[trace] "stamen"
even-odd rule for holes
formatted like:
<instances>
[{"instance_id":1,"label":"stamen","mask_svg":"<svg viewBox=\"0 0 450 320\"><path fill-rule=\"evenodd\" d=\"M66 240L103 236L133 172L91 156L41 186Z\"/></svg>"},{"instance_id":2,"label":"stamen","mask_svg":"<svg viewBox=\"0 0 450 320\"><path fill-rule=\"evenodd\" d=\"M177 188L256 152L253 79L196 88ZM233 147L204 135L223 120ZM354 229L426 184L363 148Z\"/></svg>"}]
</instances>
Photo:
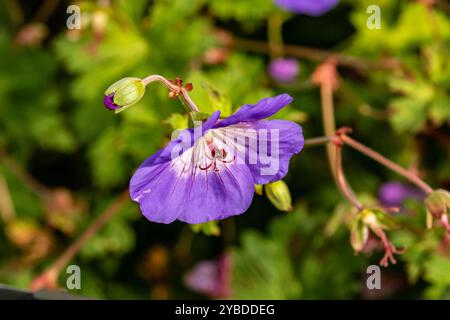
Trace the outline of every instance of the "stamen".
<instances>
[{"instance_id":1,"label":"stamen","mask_svg":"<svg viewBox=\"0 0 450 320\"><path fill-rule=\"evenodd\" d=\"M236 158L235 154L233 157L234 158L230 160L220 159L221 162L227 164L228 163L232 163Z\"/></svg>"},{"instance_id":2,"label":"stamen","mask_svg":"<svg viewBox=\"0 0 450 320\"><path fill-rule=\"evenodd\" d=\"M201 170L207 170L212 166L213 162L210 163L210 164L205 167L202 167L202 165L200 165L197 167Z\"/></svg>"}]
</instances>

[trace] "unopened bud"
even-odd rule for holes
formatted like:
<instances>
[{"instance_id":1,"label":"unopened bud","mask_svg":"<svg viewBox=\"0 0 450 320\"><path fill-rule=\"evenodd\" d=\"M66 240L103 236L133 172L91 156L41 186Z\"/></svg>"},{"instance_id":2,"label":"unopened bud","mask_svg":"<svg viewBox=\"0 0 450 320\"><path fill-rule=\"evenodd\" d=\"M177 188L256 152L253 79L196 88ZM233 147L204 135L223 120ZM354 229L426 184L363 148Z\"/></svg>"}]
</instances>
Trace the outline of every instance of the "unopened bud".
<instances>
[{"instance_id":1,"label":"unopened bud","mask_svg":"<svg viewBox=\"0 0 450 320\"><path fill-rule=\"evenodd\" d=\"M448 209L450 206L450 194L447 190L439 189L429 194L425 200L425 202L427 209L434 218L439 218L444 214L446 214Z\"/></svg>"},{"instance_id":2,"label":"unopened bud","mask_svg":"<svg viewBox=\"0 0 450 320\"><path fill-rule=\"evenodd\" d=\"M450 194L447 190L439 189L432 192L427 196L425 200L427 215L427 227L431 229L432 225L433 219L439 219L444 222L447 218L447 212L450 207Z\"/></svg>"},{"instance_id":3,"label":"unopened bud","mask_svg":"<svg viewBox=\"0 0 450 320\"><path fill-rule=\"evenodd\" d=\"M256 194L262 196L263 194L263 185L256 185L254 186L255 192Z\"/></svg>"},{"instance_id":4,"label":"unopened bud","mask_svg":"<svg viewBox=\"0 0 450 320\"><path fill-rule=\"evenodd\" d=\"M403 254L407 249L397 249L389 240L387 235L384 230L388 230L395 227L394 219L385 211L379 208L365 208L360 211L353 221L351 229L351 244L354 250L358 252L362 251L367 242L368 238L369 230L378 237L383 245L385 252L384 256L380 261L380 265L384 266L388 266L389 263L395 264L397 262L393 254Z\"/></svg>"},{"instance_id":5,"label":"unopened bud","mask_svg":"<svg viewBox=\"0 0 450 320\"><path fill-rule=\"evenodd\" d=\"M193 224L189 225L192 231L196 233L200 233L200 232L208 236L220 236L221 232L220 225L219 227L218 221L214 220L212 220L207 222L198 224Z\"/></svg>"},{"instance_id":6,"label":"unopened bud","mask_svg":"<svg viewBox=\"0 0 450 320\"><path fill-rule=\"evenodd\" d=\"M268 198L271 202L278 210L283 211L292 211L292 204L291 195L289 189L287 185L284 181L281 180L267 184L264 186L265 192Z\"/></svg>"},{"instance_id":7,"label":"unopened bud","mask_svg":"<svg viewBox=\"0 0 450 320\"><path fill-rule=\"evenodd\" d=\"M111 85L105 92L104 101L103 101L106 108L113 110L117 113L121 111L126 108L135 104L144 96L145 92L145 86L141 79L133 77L128 77L120 80Z\"/></svg>"}]
</instances>

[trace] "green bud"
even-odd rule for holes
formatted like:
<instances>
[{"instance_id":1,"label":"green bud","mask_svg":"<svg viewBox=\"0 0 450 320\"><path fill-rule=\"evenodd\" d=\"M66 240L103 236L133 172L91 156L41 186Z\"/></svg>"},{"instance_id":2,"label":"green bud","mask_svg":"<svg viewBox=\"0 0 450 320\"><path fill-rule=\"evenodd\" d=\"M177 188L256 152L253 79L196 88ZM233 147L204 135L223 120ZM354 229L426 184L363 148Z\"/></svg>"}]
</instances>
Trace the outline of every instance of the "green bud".
<instances>
[{"instance_id":1,"label":"green bud","mask_svg":"<svg viewBox=\"0 0 450 320\"><path fill-rule=\"evenodd\" d=\"M220 236L221 232L220 225L219 227L218 221L213 220L203 223L197 224L193 224L189 225L192 231L196 233L200 233L200 232L208 236Z\"/></svg>"},{"instance_id":2,"label":"green bud","mask_svg":"<svg viewBox=\"0 0 450 320\"><path fill-rule=\"evenodd\" d=\"M254 185L255 193L258 195L262 196L263 194L263 185Z\"/></svg>"},{"instance_id":3,"label":"green bud","mask_svg":"<svg viewBox=\"0 0 450 320\"><path fill-rule=\"evenodd\" d=\"M425 202L427 214L427 227L431 229L432 225L433 219L441 219L442 217L447 215L447 212L450 207L450 194L447 190L439 189L432 192L426 197Z\"/></svg>"},{"instance_id":4,"label":"green bud","mask_svg":"<svg viewBox=\"0 0 450 320\"><path fill-rule=\"evenodd\" d=\"M450 207L450 193L443 189L439 189L432 192L426 197L425 202L427 209L433 217L438 218L447 213L447 211Z\"/></svg>"},{"instance_id":5,"label":"green bud","mask_svg":"<svg viewBox=\"0 0 450 320\"><path fill-rule=\"evenodd\" d=\"M291 195L288 187L286 183L281 180L277 180L279 181L274 182L264 185L264 189L267 197L276 208L281 211L292 211L292 204Z\"/></svg>"},{"instance_id":6,"label":"green bud","mask_svg":"<svg viewBox=\"0 0 450 320\"><path fill-rule=\"evenodd\" d=\"M104 104L108 109L113 110L117 113L122 111L127 108L137 103L144 96L145 92L145 86L141 79L133 77L128 77L120 80L111 85L105 92Z\"/></svg>"}]
</instances>

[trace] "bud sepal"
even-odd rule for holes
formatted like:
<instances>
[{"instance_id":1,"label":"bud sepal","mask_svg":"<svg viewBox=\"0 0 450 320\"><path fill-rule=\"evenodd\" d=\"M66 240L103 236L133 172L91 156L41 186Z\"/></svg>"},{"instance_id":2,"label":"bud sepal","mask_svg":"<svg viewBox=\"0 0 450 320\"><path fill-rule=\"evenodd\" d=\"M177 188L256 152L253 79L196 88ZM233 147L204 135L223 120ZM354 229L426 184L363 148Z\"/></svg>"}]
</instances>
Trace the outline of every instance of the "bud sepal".
<instances>
[{"instance_id":1,"label":"bud sepal","mask_svg":"<svg viewBox=\"0 0 450 320\"><path fill-rule=\"evenodd\" d=\"M393 254L401 254L405 252L405 249L397 249L389 240L385 231L393 229L397 226L391 216L385 211L379 208L363 208L353 220L351 226L351 234L350 241L353 248L356 252L361 252L366 244L369 236L369 231L372 231L382 242L385 252L384 256L380 261L380 265L385 267L389 265L389 263L396 264L396 260Z\"/></svg>"},{"instance_id":2,"label":"bud sepal","mask_svg":"<svg viewBox=\"0 0 450 320\"><path fill-rule=\"evenodd\" d=\"M450 206L450 192L443 189L439 189L432 192L427 196L425 200L426 210L426 218L427 228L431 228L435 219L439 220L444 226L448 233L450 233L450 227L447 213Z\"/></svg>"}]
</instances>

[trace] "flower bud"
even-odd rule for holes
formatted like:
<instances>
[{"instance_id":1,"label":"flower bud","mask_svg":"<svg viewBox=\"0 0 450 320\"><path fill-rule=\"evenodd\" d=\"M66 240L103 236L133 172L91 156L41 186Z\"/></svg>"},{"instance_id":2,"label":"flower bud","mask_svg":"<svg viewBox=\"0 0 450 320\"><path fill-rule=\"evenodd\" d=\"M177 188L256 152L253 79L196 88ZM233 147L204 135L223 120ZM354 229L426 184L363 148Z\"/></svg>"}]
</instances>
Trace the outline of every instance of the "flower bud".
<instances>
[{"instance_id":1,"label":"flower bud","mask_svg":"<svg viewBox=\"0 0 450 320\"><path fill-rule=\"evenodd\" d=\"M390 263L395 264L396 260L393 254L401 254L405 252L405 249L397 249L389 240L387 235L384 230L393 229L395 226L394 222L389 214L381 209L377 208L365 208L359 212L352 222L351 229L351 237L350 241L353 248L357 253L363 250L368 240L369 230L380 239L385 251L384 257L380 260L380 265L386 266Z\"/></svg>"},{"instance_id":2,"label":"flower bud","mask_svg":"<svg viewBox=\"0 0 450 320\"><path fill-rule=\"evenodd\" d=\"M292 204L291 195L288 187L286 183L282 180L278 180L278 181L267 184L264 187L267 197L276 208L281 211L292 211Z\"/></svg>"},{"instance_id":3,"label":"flower bud","mask_svg":"<svg viewBox=\"0 0 450 320\"><path fill-rule=\"evenodd\" d=\"M361 211L358 214L353 220L351 224L351 237L350 241L352 246L355 251L360 252L364 247L368 239L369 229L373 231L376 235L380 230L386 229L385 230L394 228L395 224L389 214L382 210L378 208L366 208Z\"/></svg>"},{"instance_id":4,"label":"flower bud","mask_svg":"<svg viewBox=\"0 0 450 320\"><path fill-rule=\"evenodd\" d=\"M212 220L207 222L196 224L191 224L189 225L191 229L194 233L200 233L200 232L208 236L220 236L221 232L220 225L219 227L218 221L214 220Z\"/></svg>"},{"instance_id":5,"label":"flower bud","mask_svg":"<svg viewBox=\"0 0 450 320\"><path fill-rule=\"evenodd\" d=\"M392 218L388 213L381 209L377 208L364 208L359 214L364 224L368 227L375 232L379 229L387 230L395 228L395 224Z\"/></svg>"},{"instance_id":6,"label":"flower bud","mask_svg":"<svg viewBox=\"0 0 450 320\"><path fill-rule=\"evenodd\" d=\"M427 227L431 229L432 225L433 219L440 219L445 225L447 219L447 212L450 207L450 194L447 190L439 189L432 192L426 197L425 202L427 214Z\"/></svg>"},{"instance_id":7,"label":"flower bud","mask_svg":"<svg viewBox=\"0 0 450 320\"><path fill-rule=\"evenodd\" d=\"M145 86L141 79L133 77L128 77L120 80L111 85L105 92L104 101L103 101L106 108L113 110L117 113L121 111L126 108L135 104L144 96L145 92Z\"/></svg>"},{"instance_id":8,"label":"flower bud","mask_svg":"<svg viewBox=\"0 0 450 320\"><path fill-rule=\"evenodd\" d=\"M262 196L263 194L263 185L256 185L258 184L254 185L254 189L256 194Z\"/></svg>"},{"instance_id":9,"label":"flower bud","mask_svg":"<svg viewBox=\"0 0 450 320\"><path fill-rule=\"evenodd\" d=\"M447 191L442 189L438 189L429 194L425 200L426 207L430 214L435 218L440 218L442 215L447 213L447 211L450 206L450 193Z\"/></svg>"}]
</instances>

